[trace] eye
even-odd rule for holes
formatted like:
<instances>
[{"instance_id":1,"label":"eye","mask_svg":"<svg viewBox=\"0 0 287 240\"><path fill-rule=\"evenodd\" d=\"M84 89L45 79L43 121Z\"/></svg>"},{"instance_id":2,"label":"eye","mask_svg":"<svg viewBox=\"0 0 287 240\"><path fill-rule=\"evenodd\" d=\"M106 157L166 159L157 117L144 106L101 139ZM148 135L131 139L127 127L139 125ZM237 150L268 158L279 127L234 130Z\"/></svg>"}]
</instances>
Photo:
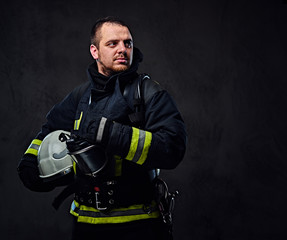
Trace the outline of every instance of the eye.
<instances>
[{"instance_id":1,"label":"eye","mask_svg":"<svg viewBox=\"0 0 287 240\"><path fill-rule=\"evenodd\" d=\"M117 42L113 41L112 42L108 42L107 45L107 46L112 47L116 46L117 44Z\"/></svg>"},{"instance_id":2,"label":"eye","mask_svg":"<svg viewBox=\"0 0 287 240\"><path fill-rule=\"evenodd\" d=\"M134 43L130 40L126 40L128 41L124 41L126 49L127 48L132 48L133 44Z\"/></svg>"}]
</instances>

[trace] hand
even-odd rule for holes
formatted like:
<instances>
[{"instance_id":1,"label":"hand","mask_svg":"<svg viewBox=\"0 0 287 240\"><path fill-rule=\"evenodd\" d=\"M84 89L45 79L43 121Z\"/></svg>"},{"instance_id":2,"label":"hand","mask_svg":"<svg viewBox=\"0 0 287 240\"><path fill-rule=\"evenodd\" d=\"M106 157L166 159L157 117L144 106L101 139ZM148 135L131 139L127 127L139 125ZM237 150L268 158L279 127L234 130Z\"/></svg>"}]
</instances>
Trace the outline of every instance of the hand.
<instances>
[{"instance_id":1,"label":"hand","mask_svg":"<svg viewBox=\"0 0 287 240\"><path fill-rule=\"evenodd\" d=\"M87 129L87 133L85 134L84 138L91 142L99 144L104 145L106 144L109 138L110 133L112 128L113 122L104 117L102 117L92 122L85 128Z\"/></svg>"},{"instance_id":2,"label":"hand","mask_svg":"<svg viewBox=\"0 0 287 240\"><path fill-rule=\"evenodd\" d=\"M54 188L55 187L48 183L44 183L42 179L41 179L39 175L39 171L37 165L37 160L36 156L29 156L25 157L25 154L17 168L19 176L25 187L26 187L32 191L41 192L46 192L50 191L54 189Z\"/></svg>"}]
</instances>

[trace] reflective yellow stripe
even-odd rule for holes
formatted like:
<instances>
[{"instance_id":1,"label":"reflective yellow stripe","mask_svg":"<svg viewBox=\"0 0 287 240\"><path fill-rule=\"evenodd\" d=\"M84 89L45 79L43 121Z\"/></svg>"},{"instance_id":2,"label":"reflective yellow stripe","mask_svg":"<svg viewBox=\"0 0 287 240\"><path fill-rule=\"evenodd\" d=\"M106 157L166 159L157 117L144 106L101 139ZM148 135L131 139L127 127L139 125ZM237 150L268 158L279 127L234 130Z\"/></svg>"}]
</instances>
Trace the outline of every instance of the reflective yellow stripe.
<instances>
[{"instance_id":1,"label":"reflective yellow stripe","mask_svg":"<svg viewBox=\"0 0 287 240\"><path fill-rule=\"evenodd\" d=\"M80 123L82 118L83 113L82 111L78 120L75 120L74 125L74 130L79 130Z\"/></svg>"},{"instance_id":2,"label":"reflective yellow stripe","mask_svg":"<svg viewBox=\"0 0 287 240\"><path fill-rule=\"evenodd\" d=\"M34 139L31 143L27 150L26 150L25 154L31 154L36 156L38 155L38 151L40 146L42 142L42 140L36 139Z\"/></svg>"},{"instance_id":3,"label":"reflective yellow stripe","mask_svg":"<svg viewBox=\"0 0 287 240\"><path fill-rule=\"evenodd\" d=\"M100 212L100 211L94 208L85 206L80 204L74 200L71 207L70 213L78 218L78 222L81 222L94 224L117 223L122 223L127 222L144 219L154 218L158 218L160 215L158 210L155 210L155 202L153 205L154 210L148 214L144 209L144 205L142 204L137 205L133 205L127 208L121 208L112 210L107 213Z\"/></svg>"},{"instance_id":4,"label":"reflective yellow stripe","mask_svg":"<svg viewBox=\"0 0 287 240\"><path fill-rule=\"evenodd\" d=\"M122 158L119 156L114 156L115 162L115 176L117 177L122 175Z\"/></svg>"},{"instance_id":5,"label":"reflective yellow stripe","mask_svg":"<svg viewBox=\"0 0 287 240\"><path fill-rule=\"evenodd\" d=\"M40 146L42 142L42 140L36 139L34 139L31 144L34 144Z\"/></svg>"},{"instance_id":6,"label":"reflective yellow stripe","mask_svg":"<svg viewBox=\"0 0 287 240\"><path fill-rule=\"evenodd\" d=\"M152 133L147 131L141 130L133 127L132 130L132 137L130 147L128 154L125 159L129 160L141 165L144 163L147 157L149 149L151 144L152 138Z\"/></svg>"},{"instance_id":7,"label":"reflective yellow stripe","mask_svg":"<svg viewBox=\"0 0 287 240\"><path fill-rule=\"evenodd\" d=\"M137 164L138 164L142 165L145 161L147 157L149 149L151 144L152 138L152 134L150 132L146 131L145 134L146 132L146 139L145 137L144 147L140 158L137 162Z\"/></svg>"},{"instance_id":8,"label":"reflective yellow stripe","mask_svg":"<svg viewBox=\"0 0 287 240\"><path fill-rule=\"evenodd\" d=\"M133 159L137 149L138 143L139 133L139 129L132 127L132 137L130 147L128 154L125 159L130 160L132 160Z\"/></svg>"},{"instance_id":9,"label":"reflective yellow stripe","mask_svg":"<svg viewBox=\"0 0 287 240\"><path fill-rule=\"evenodd\" d=\"M30 148L26 150L28 151L25 152L25 154L31 154L37 156L38 156L38 150Z\"/></svg>"},{"instance_id":10,"label":"reflective yellow stripe","mask_svg":"<svg viewBox=\"0 0 287 240\"><path fill-rule=\"evenodd\" d=\"M77 162L73 161L73 168L75 175L76 173L76 163Z\"/></svg>"}]
</instances>

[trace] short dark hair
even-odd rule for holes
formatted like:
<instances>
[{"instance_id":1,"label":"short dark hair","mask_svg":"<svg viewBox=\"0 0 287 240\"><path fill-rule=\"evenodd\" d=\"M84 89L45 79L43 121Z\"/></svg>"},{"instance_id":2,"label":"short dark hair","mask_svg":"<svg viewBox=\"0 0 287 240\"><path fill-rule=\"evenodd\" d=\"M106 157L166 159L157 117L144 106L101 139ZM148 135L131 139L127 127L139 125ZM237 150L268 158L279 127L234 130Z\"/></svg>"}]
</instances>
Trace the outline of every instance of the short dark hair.
<instances>
[{"instance_id":1,"label":"short dark hair","mask_svg":"<svg viewBox=\"0 0 287 240\"><path fill-rule=\"evenodd\" d=\"M131 34L131 32L128 26L120 19L116 17L112 16L108 16L108 17L101 18L97 20L95 24L93 26L91 30L90 39L91 44L93 44L98 48L99 48L100 36L99 31L104 23L108 23L117 24L122 26L127 27L130 32Z\"/></svg>"}]
</instances>

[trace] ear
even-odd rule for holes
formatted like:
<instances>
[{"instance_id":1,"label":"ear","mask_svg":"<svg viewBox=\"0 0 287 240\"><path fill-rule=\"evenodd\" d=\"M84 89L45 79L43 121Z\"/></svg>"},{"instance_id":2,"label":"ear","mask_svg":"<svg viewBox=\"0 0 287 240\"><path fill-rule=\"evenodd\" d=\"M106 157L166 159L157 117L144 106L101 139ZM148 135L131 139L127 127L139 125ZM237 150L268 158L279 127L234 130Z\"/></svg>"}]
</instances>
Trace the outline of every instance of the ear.
<instances>
[{"instance_id":1,"label":"ear","mask_svg":"<svg viewBox=\"0 0 287 240\"><path fill-rule=\"evenodd\" d=\"M93 58L96 60L98 59L98 51L97 47L93 44L91 44L90 47L90 52Z\"/></svg>"}]
</instances>

